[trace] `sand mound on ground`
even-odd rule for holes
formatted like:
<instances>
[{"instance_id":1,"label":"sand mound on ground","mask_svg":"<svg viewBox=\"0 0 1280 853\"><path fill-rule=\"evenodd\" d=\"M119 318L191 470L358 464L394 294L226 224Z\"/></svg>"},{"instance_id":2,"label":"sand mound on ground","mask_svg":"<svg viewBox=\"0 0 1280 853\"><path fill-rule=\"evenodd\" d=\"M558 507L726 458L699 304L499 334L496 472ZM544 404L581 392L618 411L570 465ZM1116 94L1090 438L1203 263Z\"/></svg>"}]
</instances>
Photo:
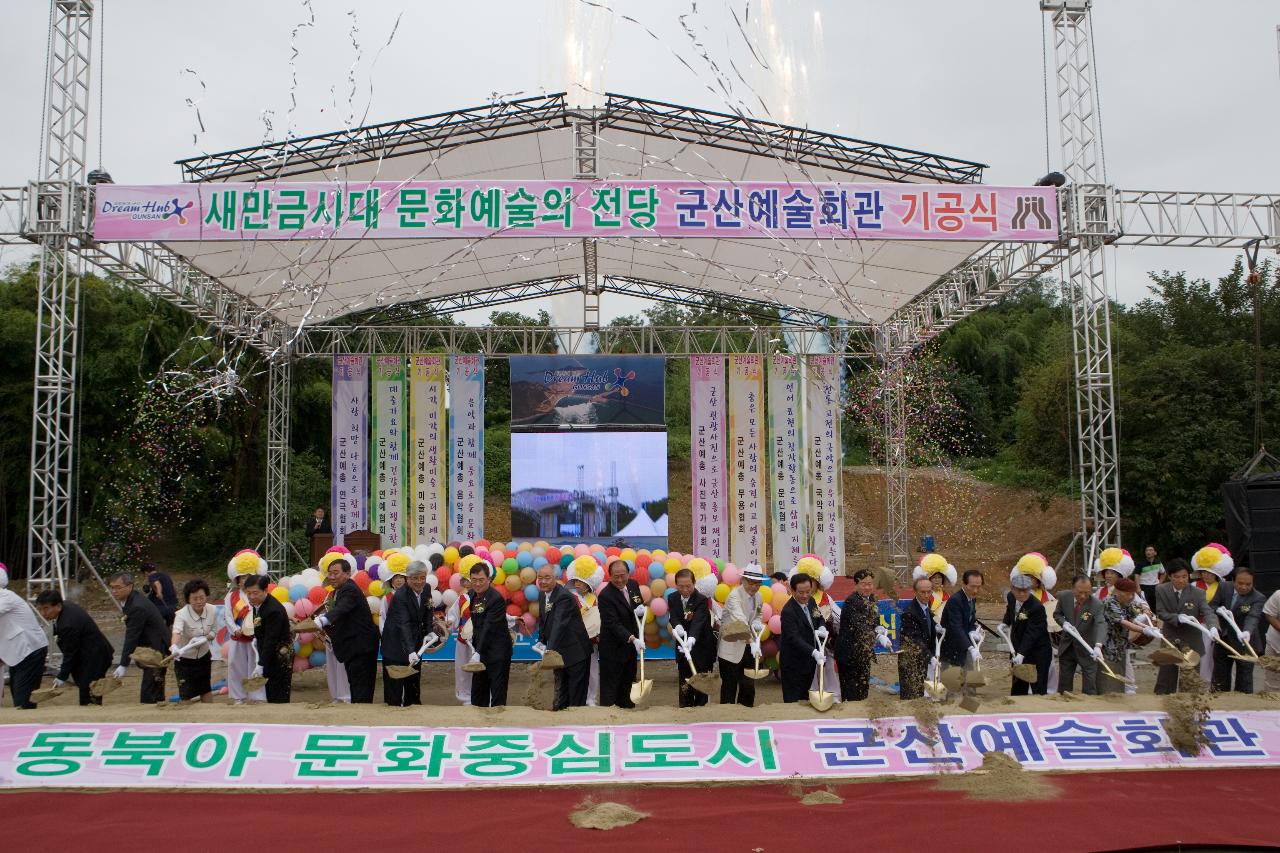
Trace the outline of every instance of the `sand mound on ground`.
<instances>
[{"instance_id":1,"label":"sand mound on ground","mask_svg":"<svg viewBox=\"0 0 1280 853\"><path fill-rule=\"evenodd\" d=\"M585 799L569 815L570 822L578 828L604 830L609 830L633 824L648 817L647 813L639 812L624 804L613 802L596 803L590 799Z\"/></svg>"},{"instance_id":2,"label":"sand mound on ground","mask_svg":"<svg viewBox=\"0 0 1280 853\"><path fill-rule=\"evenodd\" d=\"M817 790L809 793L800 798L801 804L808 805L836 805L843 804L844 800L833 792L828 790Z\"/></svg>"}]
</instances>

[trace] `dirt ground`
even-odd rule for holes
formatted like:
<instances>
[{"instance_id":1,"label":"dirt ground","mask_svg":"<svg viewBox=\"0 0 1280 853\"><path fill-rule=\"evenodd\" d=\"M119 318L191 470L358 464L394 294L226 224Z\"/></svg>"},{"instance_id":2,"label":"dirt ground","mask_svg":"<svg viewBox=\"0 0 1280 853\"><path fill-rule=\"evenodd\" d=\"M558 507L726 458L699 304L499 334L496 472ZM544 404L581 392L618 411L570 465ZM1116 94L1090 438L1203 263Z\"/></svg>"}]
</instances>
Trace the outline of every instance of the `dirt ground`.
<instances>
[{"instance_id":1,"label":"dirt ground","mask_svg":"<svg viewBox=\"0 0 1280 853\"><path fill-rule=\"evenodd\" d=\"M676 673L673 661L646 665L646 673L655 683L646 707L635 710L584 708L558 713L530 708L523 702L530 685L530 664L513 663L508 698L513 704L499 710L457 705L453 693L453 671L450 663L429 663L423 681L424 706L401 709L381 705L382 685L378 683L373 706L330 705L322 669L295 676L292 702L288 706L259 704L233 706L222 696L207 704L146 706L138 705L138 670L132 669L123 687L108 696L104 706L79 708L73 689L29 712L0 707L0 724L88 722L239 722L324 724L454 726L524 726L710 722L721 720L760 721L787 719L910 717L913 707L875 688L868 701L841 704L821 715L805 703L783 704L779 682L771 678L757 682L757 705L753 708L719 706L717 696L705 708L676 708ZM982 704L976 713L1055 712L1068 708L1074 711L1162 710L1161 698L1152 694L1153 670L1144 664L1138 667L1140 693L1134 696L1081 697L1010 697L1007 655L987 654L984 667L990 682L979 694ZM1280 710L1280 696L1266 694L1250 696L1232 693L1213 696L1213 710ZM873 675L891 683L896 680L896 662L892 656L880 656L873 668ZM944 718L966 713L952 703L936 707ZM549 678L539 704L550 707ZM224 676L224 665L214 663L214 680ZM169 692L177 692L170 676Z\"/></svg>"}]
</instances>

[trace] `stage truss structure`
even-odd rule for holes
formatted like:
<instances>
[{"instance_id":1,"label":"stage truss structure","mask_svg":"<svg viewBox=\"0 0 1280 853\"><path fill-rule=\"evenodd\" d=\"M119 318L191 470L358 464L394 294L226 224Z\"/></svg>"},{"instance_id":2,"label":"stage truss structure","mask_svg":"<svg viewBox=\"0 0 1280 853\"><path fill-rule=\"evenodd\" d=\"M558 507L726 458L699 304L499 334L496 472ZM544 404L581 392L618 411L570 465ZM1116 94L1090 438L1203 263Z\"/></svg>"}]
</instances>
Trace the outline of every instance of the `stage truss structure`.
<instances>
[{"instance_id":1,"label":"stage truss structure","mask_svg":"<svg viewBox=\"0 0 1280 853\"><path fill-rule=\"evenodd\" d=\"M287 563L289 400L292 361L340 352L482 352L490 356L586 349L669 355L778 351L785 334L801 352L821 346L878 364L883 380L887 529L884 543L892 565L905 580L911 565L904 368L911 353L962 319L1061 266L1063 296L1072 310L1080 525L1086 563L1103 547L1120 542L1119 470L1105 246L1171 246L1240 249L1253 239L1280 250L1280 194L1120 190L1105 175L1090 15L1092 0L1041 0L1052 33L1061 167L1069 183L1059 191L1062 237L1054 244L993 243L983 246L880 324L846 325L804 309L751 298L733 301L751 324L738 327L600 327L599 296L608 292L685 305L713 304L724 296L667 282L598 274L596 240L582 240L582 275L538 279L362 312L339 323L292 328L259 304L235 292L160 244L96 244L89 235L93 184L102 177L86 173L94 0L53 0L39 179L21 187L0 187L0 243L35 244L40 252L27 569L28 595L65 585L76 550L74 467L79 278L84 269L96 269L183 309L226 336L259 350L268 359L267 482L264 555L275 573ZM579 179L599 176L599 133L607 127L634 130L735 152L761 155L880 181L980 182L982 164L624 95L609 95L602 110L574 109L556 94L196 157L179 163L186 181L290 177L337 165L354 154L375 159L394 147L397 155L448 150L471 142L514 136L547 127L572 128L572 171ZM583 327L436 327L414 323L421 318L575 292L583 294Z\"/></svg>"}]
</instances>

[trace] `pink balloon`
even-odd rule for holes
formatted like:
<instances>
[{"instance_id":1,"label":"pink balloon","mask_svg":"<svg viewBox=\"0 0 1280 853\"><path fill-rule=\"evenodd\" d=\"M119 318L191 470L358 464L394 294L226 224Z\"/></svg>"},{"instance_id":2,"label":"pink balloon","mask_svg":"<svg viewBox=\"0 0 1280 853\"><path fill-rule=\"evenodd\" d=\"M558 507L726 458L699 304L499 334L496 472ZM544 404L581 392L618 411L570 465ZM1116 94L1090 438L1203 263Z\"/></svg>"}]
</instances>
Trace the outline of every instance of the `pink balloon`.
<instances>
[{"instance_id":1,"label":"pink balloon","mask_svg":"<svg viewBox=\"0 0 1280 853\"><path fill-rule=\"evenodd\" d=\"M682 564L686 562L688 558L678 552L670 551L667 555L668 558L673 558L681 562Z\"/></svg>"},{"instance_id":2,"label":"pink balloon","mask_svg":"<svg viewBox=\"0 0 1280 853\"><path fill-rule=\"evenodd\" d=\"M301 644L312 644L316 637L316 634L311 632L298 634L298 639Z\"/></svg>"},{"instance_id":3,"label":"pink balloon","mask_svg":"<svg viewBox=\"0 0 1280 853\"><path fill-rule=\"evenodd\" d=\"M311 665L308 658L294 658L292 667L295 674L300 673L309 669Z\"/></svg>"},{"instance_id":4,"label":"pink balloon","mask_svg":"<svg viewBox=\"0 0 1280 853\"><path fill-rule=\"evenodd\" d=\"M537 623L537 619L530 613L523 613L522 619L527 629L531 630L534 629Z\"/></svg>"},{"instance_id":5,"label":"pink balloon","mask_svg":"<svg viewBox=\"0 0 1280 853\"><path fill-rule=\"evenodd\" d=\"M644 603L648 604L653 597L651 589L645 585L641 585L640 590L641 596Z\"/></svg>"},{"instance_id":6,"label":"pink balloon","mask_svg":"<svg viewBox=\"0 0 1280 853\"><path fill-rule=\"evenodd\" d=\"M769 619L768 626L771 633L777 635L781 633L781 619L780 615L774 615Z\"/></svg>"},{"instance_id":7,"label":"pink balloon","mask_svg":"<svg viewBox=\"0 0 1280 853\"><path fill-rule=\"evenodd\" d=\"M721 576L722 581L731 586L738 584L741 579L741 570L733 564L727 564Z\"/></svg>"},{"instance_id":8,"label":"pink balloon","mask_svg":"<svg viewBox=\"0 0 1280 853\"><path fill-rule=\"evenodd\" d=\"M307 618L314 612L316 604L305 598L293 603L294 613L299 618Z\"/></svg>"},{"instance_id":9,"label":"pink balloon","mask_svg":"<svg viewBox=\"0 0 1280 853\"><path fill-rule=\"evenodd\" d=\"M771 604L766 603L762 603L761 610L762 616L762 620L767 623L770 621L773 615L773 609Z\"/></svg>"},{"instance_id":10,"label":"pink balloon","mask_svg":"<svg viewBox=\"0 0 1280 853\"><path fill-rule=\"evenodd\" d=\"M668 611L668 605L665 597L654 597L648 602L651 609L655 616L660 616L665 615Z\"/></svg>"},{"instance_id":11,"label":"pink balloon","mask_svg":"<svg viewBox=\"0 0 1280 853\"><path fill-rule=\"evenodd\" d=\"M665 581L668 588L671 588L675 586L675 572L667 572L665 576Z\"/></svg>"},{"instance_id":12,"label":"pink balloon","mask_svg":"<svg viewBox=\"0 0 1280 853\"><path fill-rule=\"evenodd\" d=\"M590 549L588 545L584 544L579 544L574 549L575 556L586 556L590 554Z\"/></svg>"},{"instance_id":13,"label":"pink balloon","mask_svg":"<svg viewBox=\"0 0 1280 853\"><path fill-rule=\"evenodd\" d=\"M457 573L452 573L449 578L449 585L450 589L460 592L461 590L461 575Z\"/></svg>"}]
</instances>

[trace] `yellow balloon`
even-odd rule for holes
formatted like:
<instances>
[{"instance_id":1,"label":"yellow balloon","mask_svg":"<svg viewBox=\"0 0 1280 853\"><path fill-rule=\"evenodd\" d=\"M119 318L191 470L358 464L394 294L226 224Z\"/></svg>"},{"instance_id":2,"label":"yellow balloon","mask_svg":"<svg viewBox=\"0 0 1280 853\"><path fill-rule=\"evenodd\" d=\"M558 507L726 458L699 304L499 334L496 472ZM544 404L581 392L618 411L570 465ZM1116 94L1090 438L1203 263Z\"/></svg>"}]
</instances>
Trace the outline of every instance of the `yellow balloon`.
<instances>
[{"instance_id":1,"label":"yellow balloon","mask_svg":"<svg viewBox=\"0 0 1280 853\"><path fill-rule=\"evenodd\" d=\"M730 587L724 583L718 583L714 595L716 601L723 604L726 600L730 591Z\"/></svg>"},{"instance_id":2,"label":"yellow balloon","mask_svg":"<svg viewBox=\"0 0 1280 853\"><path fill-rule=\"evenodd\" d=\"M666 593L667 585L664 579L659 578L650 582L649 586L652 593L655 598L660 598Z\"/></svg>"},{"instance_id":3,"label":"yellow balloon","mask_svg":"<svg viewBox=\"0 0 1280 853\"><path fill-rule=\"evenodd\" d=\"M378 580L375 580L370 582L368 589L368 594L377 597L381 597L384 593L382 581Z\"/></svg>"},{"instance_id":4,"label":"yellow balloon","mask_svg":"<svg viewBox=\"0 0 1280 853\"><path fill-rule=\"evenodd\" d=\"M665 564L667 556L665 551L658 549L653 551L650 555L653 561Z\"/></svg>"},{"instance_id":5,"label":"yellow balloon","mask_svg":"<svg viewBox=\"0 0 1280 853\"><path fill-rule=\"evenodd\" d=\"M507 576L504 570L500 568L496 568L496 573L492 581L493 585L504 585L506 582Z\"/></svg>"},{"instance_id":6,"label":"yellow balloon","mask_svg":"<svg viewBox=\"0 0 1280 853\"><path fill-rule=\"evenodd\" d=\"M536 571L531 567L524 567L519 572L519 579L523 585L528 585L534 583L536 579Z\"/></svg>"},{"instance_id":7,"label":"yellow balloon","mask_svg":"<svg viewBox=\"0 0 1280 853\"><path fill-rule=\"evenodd\" d=\"M273 597L282 603L288 602L289 599L288 590L283 587L278 586L270 593Z\"/></svg>"},{"instance_id":8,"label":"yellow balloon","mask_svg":"<svg viewBox=\"0 0 1280 853\"><path fill-rule=\"evenodd\" d=\"M760 591L763 603L771 603L774 597L771 586L761 586Z\"/></svg>"},{"instance_id":9,"label":"yellow balloon","mask_svg":"<svg viewBox=\"0 0 1280 853\"><path fill-rule=\"evenodd\" d=\"M625 560L634 560L636 556L636 551L631 548L626 548L621 550L618 558Z\"/></svg>"},{"instance_id":10,"label":"yellow balloon","mask_svg":"<svg viewBox=\"0 0 1280 853\"><path fill-rule=\"evenodd\" d=\"M308 643L309 644L302 644L299 648L296 654L299 657L309 657L313 651L312 645Z\"/></svg>"},{"instance_id":11,"label":"yellow balloon","mask_svg":"<svg viewBox=\"0 0 1280 853\"><path fill-rule=\"evenodd\" d=\"M763 641L767 639L771 636L771 632L767 626L762 629L760 636L760 640Z\"/></svg>"},{"instance_id":12,"label":"yellow balloon","mask_svg":"<svg viewBox=\"0 0 1280 853\"><path fill-rule=\"evenodd\" d=\"M646 630L648 630L648 626L652 624L655 632L658 630L655 621L655 615L651 609L646 609L645 614L645 618Z\"/></svg>"},{"instance_id":13,"label":"yellow balloon","mask_svg":"<svg viewBox=\"0 0 1280 853\"><path fill-rule=\"evenodd\" d=\"M672 573L678 571L681 567L680 561L675 558L669 558L664 561L663 565L666 572Z\"/></svg>"},{"instance_id":14,"label":"yellow balloon","mask_svg":"<svg viewBox=\"0 0 1280 853\"><path fill-rule=\"evenodd\" d=\"M521 576L516 574L511 575L506 577L504 583L508 590L514 592L523 588L525 585Z\"/></svg>"},{"instance_id":15,"label":"yellow balloon","mask_svg":"<svg viewBox=\"0 0 1280 853\"><path fill-rule=\"evenodd\" d=\"M457 563L459 556L459 552L457 548L449 545L444 551L443 557L446 564L451 565Z\"/></svg>"}]
</instances>

